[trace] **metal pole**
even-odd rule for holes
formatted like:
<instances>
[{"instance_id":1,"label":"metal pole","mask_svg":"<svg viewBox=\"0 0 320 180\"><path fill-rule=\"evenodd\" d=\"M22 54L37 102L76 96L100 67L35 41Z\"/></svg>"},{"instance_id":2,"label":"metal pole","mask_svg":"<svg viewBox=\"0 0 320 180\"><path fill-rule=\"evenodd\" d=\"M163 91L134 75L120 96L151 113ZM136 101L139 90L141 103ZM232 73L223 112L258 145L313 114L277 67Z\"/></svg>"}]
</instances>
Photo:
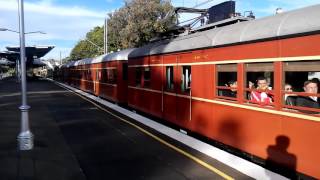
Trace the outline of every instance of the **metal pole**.
<instances>
[{"instance_id":1,"label":"metal pole","mask_svg":"<svg viewBox=\"0 0 320 180\"><path fill-rule=\"evenodd\" d=\"M102 52L103 49L99 46L90 40L88 39L84 39L94 46L97 47L98 50Z\"/></svg>"},{"instance_id":2,"label":"metal pole","mask_svg":"<svg viewBox=\"0 0 320 180\"><path fill-rule=\"evenodd\" d=\"M61 52L60 50L60 65L62 65L62 61Z\"/></svg>"},{"instance_id":3,"label":"metal pole","mask_svg":"<svg viewBox=\"0 0 320 180\"><path fill-rule=\"evenodd\" d=\"M22 104L19 108L21 111L21 130L17 138L18 138L18 146L20 150L31 150L33 147L33 135L29 128L29 116L28 112L30 108L31 107L27 105L27 92L26 71L26 66L25 43L24 22L24 15L23 0L19 0L18 2L19 10L19 26L20 32L19 37L20 35L20 52L21 74L21 84Z\"/></svg>"},{"instance_id":4,"label":"metal pole","mask_svg":"<svg viewBox=\"0 0 320 180\"><path fill-rule=\"evenodd\" d=\"M108 50L107 43L107 17L105 17L104 30L104 54L107 54Z\"/></svg>"},{"instance_id":5,"label":"metal pole","mask_svg":"<svg viewBox=\"0 0 320 180\"><path fill-rule=\"evenodd\" d=\"M17 82L18 82L22 81L20 79L20 67L19 62L20 64L19 59L16 59L16 77L17 75L16 79L17 77Z\"/></svg>"}]
</instances>

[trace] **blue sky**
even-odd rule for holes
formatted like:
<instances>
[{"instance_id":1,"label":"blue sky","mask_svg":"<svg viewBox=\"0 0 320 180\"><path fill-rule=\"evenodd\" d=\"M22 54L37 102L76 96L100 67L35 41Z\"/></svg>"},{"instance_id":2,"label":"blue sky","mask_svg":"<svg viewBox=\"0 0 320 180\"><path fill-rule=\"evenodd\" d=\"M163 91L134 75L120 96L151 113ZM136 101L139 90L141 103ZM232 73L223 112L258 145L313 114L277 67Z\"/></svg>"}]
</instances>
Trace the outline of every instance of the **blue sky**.
<instances>
[{"instance_id":1,"label":"blue sky","mask_svg":"<svg viewBox=\"0 0 320 180\"><path fill-rule=\"evenodd\" d=\"M94 27L103 25L105 15L125 5L123 0L24 0L25 6L25 32L42 30L48 34L32 34L26 35L26 45L55 45L54 49L43 58L47 59L52 58L59 59L61 51L62 58L68 56L72 48L79 40L84 38L86 33ZM320 3L320 0L236 0L236 11L241 13L251 9L258 18L275 14L275 9L279 7L286 11ZM0 28L6 28L18 31L18 9L17 0L0 0ZM0 32L0 51L5 50L5 46L15 45L19 45L19 39L18 34L10 32ZM177 7L178 6L193 7L207 0L171 0L172 4ZM198 8L206 8L224 1L225 0L214 0ZM190 17L189 15L184 15L180 18L185 18Z\"/></svg>"}]
</instances>

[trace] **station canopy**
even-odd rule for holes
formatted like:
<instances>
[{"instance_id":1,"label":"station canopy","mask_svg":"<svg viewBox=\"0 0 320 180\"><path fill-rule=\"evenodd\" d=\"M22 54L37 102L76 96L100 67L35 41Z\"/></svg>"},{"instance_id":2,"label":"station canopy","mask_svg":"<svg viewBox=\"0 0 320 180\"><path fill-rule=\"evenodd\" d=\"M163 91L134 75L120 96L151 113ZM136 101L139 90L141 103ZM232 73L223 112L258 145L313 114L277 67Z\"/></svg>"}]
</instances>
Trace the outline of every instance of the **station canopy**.
<instances>
[{"instance_id":1,"label":"station canopy","mask_svg":"<svg viewBox=\"0 0 320 180\"><path fill-rule=\"evenodd\" d=\"M54 48L54 46L26 46L25 49L26 49L25 51L27 59L27 65L29 66L34 64L34 60L37 59L39 59L44 56ZM8 51L6 51L0 52L0 59L3 58L15 63L16 61L20 59L20 46L8 46L6 47Z\"/></svg>"},{"instance_id":2,"label":"station canopy","mask_svg":"<svg viewBox=\"0 0 320 180\"><path fill-rule=\"evenodd\" d=\"M12 51L3 51L1 52L0 53L0 65L14 65L16 60L20 57L20 53L19 53Z\"/></svg>"}]
</instances>

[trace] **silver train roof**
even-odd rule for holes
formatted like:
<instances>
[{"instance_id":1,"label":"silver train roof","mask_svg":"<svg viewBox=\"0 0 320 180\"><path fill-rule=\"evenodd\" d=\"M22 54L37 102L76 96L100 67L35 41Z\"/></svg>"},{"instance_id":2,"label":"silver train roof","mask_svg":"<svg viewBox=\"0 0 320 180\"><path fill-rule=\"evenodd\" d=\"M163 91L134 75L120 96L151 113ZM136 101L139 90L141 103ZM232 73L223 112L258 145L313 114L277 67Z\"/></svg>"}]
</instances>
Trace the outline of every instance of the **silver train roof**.
<instances>
[{"instance_id":1,"label":"silver train roof","mask_svg":"<svg viewBox=\"0 0 320 180\"><path fill-rule=\"evenodd\" d=\"M320 30L320 4L299 9L255 20L241 22L234 24L191 34L169 40L164 40L138 48L132 52L128 58L132 58L167 53L183 51L194 49L199 49L207 47L213 47L225 45L265 39L274 38L297 34L318 31Z\"/></svg>"},{"instance_id":2,"label":"silver train roof","mask_svg":"<svg viewBox=\"0 0 320 180\"><path fill-rule=\"evenodd\" d=\"M103 62L112 61L124 61L128 60L128 56L134 49L135 48L130 48L121 51L113 52L115 53L104 54L93 58L89 58L83 59L76 61L72 61L65 64L61 67L69 67L83 65L99 63Z\"/></svg>"}]
</instances>

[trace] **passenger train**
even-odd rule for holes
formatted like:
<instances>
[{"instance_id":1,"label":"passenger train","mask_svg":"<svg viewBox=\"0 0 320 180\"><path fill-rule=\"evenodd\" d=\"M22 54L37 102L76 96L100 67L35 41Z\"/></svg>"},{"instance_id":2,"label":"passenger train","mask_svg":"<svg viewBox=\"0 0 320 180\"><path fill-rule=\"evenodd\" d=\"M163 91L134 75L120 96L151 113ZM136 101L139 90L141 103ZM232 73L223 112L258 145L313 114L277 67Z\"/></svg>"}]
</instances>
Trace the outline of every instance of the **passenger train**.
<instances>
[{"instance_id":1,"label":"passenger train","mask_svg":"<svg viewBox=\"0 0 320 180\"><path fill-rule=\"evenodd\" d=\"M320 139L320 111L319 106L314 108L304 107L286 103L286 97L311 96L303 91L304 81L319 78L320 70L320 4L308 7L295 10L260 19L240 22L224 26L217 25L213 28L201 28L186 35L156 41L139 48L125 50L92 58L81 60L63 65L57 77L63 82L120 104L125 104L132 108L173 124L188 132L196 134L263 160L266 166L274 167L290 178L296 178L295 172L302 176L320 179ZM253 102L250 95L255 90L256 80L259 76L264 76L269 85L268 92L272 97L272 102L267 104ZM287 91L283 88L287 82L293 87L294 91ZM229 81L237 82L235 87L228 86ZM230 97L225 91L233 91L235 95ZM317 97L319 103L320 93L311 95Z\"/></svg>"}]
</instances>

